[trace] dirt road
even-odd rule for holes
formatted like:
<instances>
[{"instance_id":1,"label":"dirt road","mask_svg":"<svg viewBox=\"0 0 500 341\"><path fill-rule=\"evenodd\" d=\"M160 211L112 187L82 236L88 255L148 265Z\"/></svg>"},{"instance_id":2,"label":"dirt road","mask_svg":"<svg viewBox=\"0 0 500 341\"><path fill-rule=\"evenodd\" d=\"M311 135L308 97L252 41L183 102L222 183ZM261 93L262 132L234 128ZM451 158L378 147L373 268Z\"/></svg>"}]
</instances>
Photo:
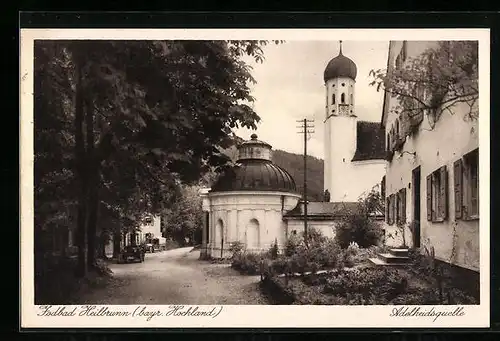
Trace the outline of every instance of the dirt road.
<instances>
[{"instance_id":1,"label":"dirt road","mask_svg":"<svg viewBox=\"0 0 500 341\"><path fill-rule=\"evenodd\" d=\"M259 276L242 276L226 265L211 264L205 261L198 261L199 251L190 252L193 248L181 248L152 254L148 253L143 263L120 264L111 264L110 267L114 274L114 278L107 287L96 289L90 293L81 297L76 304L113 304L117 305L140 304L163 305L176 304L199 305L227 305L244 304L248 305L269 304L259 291Z\"/></svg>"}]
</instances>

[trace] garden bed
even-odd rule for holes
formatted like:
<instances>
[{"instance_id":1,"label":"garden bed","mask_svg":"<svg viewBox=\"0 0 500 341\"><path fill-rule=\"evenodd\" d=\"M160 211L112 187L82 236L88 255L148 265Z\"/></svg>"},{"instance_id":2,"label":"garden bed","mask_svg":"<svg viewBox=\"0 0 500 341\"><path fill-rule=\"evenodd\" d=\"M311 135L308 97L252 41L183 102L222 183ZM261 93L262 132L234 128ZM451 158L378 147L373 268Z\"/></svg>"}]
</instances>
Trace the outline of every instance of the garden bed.
<instances>
[{"instance_id":1,"label":"garden bed","mask_svg":"<svg viewBox=\"0 0 500 341\"><path fill-rule=\"evenodd\" d=\"M366 267L357 269L332 271L319 274L311 274L299 277L269 276L263 279L261 287L268 297L276 304L323 305L399 305L444 304L477 304L476 300L457 289L446 291L448 292L441 296L438 289L425 281L420 280L404 269L373 267Z\"/></svg>"}]
</instances>

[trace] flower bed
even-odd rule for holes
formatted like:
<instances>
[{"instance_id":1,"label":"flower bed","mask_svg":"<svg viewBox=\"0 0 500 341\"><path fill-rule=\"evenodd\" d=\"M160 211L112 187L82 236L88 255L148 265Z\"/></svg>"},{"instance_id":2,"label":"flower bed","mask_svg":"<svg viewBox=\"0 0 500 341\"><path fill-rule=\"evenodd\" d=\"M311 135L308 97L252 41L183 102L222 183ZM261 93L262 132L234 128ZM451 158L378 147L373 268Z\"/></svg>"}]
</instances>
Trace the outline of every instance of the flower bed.
<instances>
[{"instance_id":1,"label":"flower bed","mask_svg":"<svg viewBox=\"0 0 500 341\"><path fill-rule=\"evenodd\" d=\"M435 304L477 304L475 299L456 289L449 291L445 298L441 297L437 288L430 286L423 286L408 273L403 270L392 268L369 267L360 269L342 270L321 274L314 274L298 277L268 277L263 282L264 291L274 299L277 304L285 304L285 301L303 305L390 305Z\"/></svg>"},{"instance_id":2,"label":"flower bed","mask_svg":"<svg viewBox=\"0 0 500 341\"><path fill-rule=\"evenodd\" d=\"M325 237L318 231L312 229L309 233L309 241L306 246L303 239L291 237L287 242L283 253L278 254L276 244L269 251L260 254L244 252L240 245L235 246L231 264L233 268L244 274L253 275L260 274L264 277L269 277L286 274L289 275L296 274L315 273L321 270L325 270L349 268L369 263L369 258L375 257L378 252L382 252L384 249L378 246L373 246L366 248L361 248L353 244L345 249L341 248L336 240Z\"/></svg>"}]
</instances>

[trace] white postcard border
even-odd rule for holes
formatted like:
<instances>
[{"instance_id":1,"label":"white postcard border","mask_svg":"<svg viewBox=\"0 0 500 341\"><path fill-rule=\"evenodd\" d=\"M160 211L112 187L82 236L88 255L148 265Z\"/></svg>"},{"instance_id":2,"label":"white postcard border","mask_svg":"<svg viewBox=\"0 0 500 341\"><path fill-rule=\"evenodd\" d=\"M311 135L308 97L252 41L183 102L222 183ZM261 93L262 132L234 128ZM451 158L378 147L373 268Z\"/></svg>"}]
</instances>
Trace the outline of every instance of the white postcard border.
<instances>
[{"instance_id":1,"label":"white postcard border","mask_svg":"<svg viewBox=\"0 0 500 341\"><path fill-rule=\"evenodd\" d=\"M126 328L247 327L273 327L378 328L389 327L393 328L490 327L490 228L489 224L490 144L489 134L490 106L490 34L489 29L20 29L20 189L21 234L20 273L21 327L26 328L93 328ZM115 39L139 40L146 39L239 39L328 40L333 41L338 39L358 41L377 40L479 40L479 97L480 182L481 217L480 224L480 306L463 306L464 316L440 317L435 321L429 317L390 317L396 306L249 306L223 306L217 317L172 316L154 317L148 321L143 317L94 317L70 316L56 317L38 316L41 307L34 305L33 200L33 50L35 39ZM140 305L128 306L105 306L113 310L132 311ZM169 311L169 306L147 306L147 310ZM461 306L433 306L437 310L453 310ZM419 306L422 311L427 310L432 306ZM64 306L66 311L80 307ZM208 306L197 306L207 311ZM218 310L220 306L209 306Z\"/></svg>"}]
</instances>

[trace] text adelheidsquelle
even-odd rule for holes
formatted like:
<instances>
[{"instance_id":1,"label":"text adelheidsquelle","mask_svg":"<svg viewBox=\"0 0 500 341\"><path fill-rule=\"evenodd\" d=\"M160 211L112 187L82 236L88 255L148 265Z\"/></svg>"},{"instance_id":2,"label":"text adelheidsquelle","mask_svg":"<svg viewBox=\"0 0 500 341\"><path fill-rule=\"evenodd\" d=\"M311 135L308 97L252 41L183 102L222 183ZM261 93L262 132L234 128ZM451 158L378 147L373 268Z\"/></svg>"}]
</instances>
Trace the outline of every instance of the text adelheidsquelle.
<instances>
[{"instance_id":1,"label":"text adelheidsquelle","mask_svg":"<svg viewBox=\"0 0 500 341\"><path fill-rule=\"evenodd\" d=\"M390 317L434 317L433 322L434 322L440 317L460 317L465 315L464 307L457 307L453 309L442 307L437 308L433 307L428 308L428 307L424 309L420 307L413 307L401 306L403 307L393 308L391 312Z\"/></svg>"},{"instance_id":2,"label":"text adelheidsquelle","mask_svg":"<svg viewBox=\"0 0 500 341\"><path fill-rule=\"evenodd\" d=\"M223 308L222 306L210 307L206 307L202 308L198 306L170 305L167 309L161 309L145 306L135 306L128 308L116 308L105 306L87 305L72 307L47 305L39 307L40 311L36 314L39 316L54 317L68 317L72 316L87 317L141 317L149 321L153 318L158 317L180 316L193 317L210 317L214 318L219 315Z\"/></svg>"}]
</instances>

